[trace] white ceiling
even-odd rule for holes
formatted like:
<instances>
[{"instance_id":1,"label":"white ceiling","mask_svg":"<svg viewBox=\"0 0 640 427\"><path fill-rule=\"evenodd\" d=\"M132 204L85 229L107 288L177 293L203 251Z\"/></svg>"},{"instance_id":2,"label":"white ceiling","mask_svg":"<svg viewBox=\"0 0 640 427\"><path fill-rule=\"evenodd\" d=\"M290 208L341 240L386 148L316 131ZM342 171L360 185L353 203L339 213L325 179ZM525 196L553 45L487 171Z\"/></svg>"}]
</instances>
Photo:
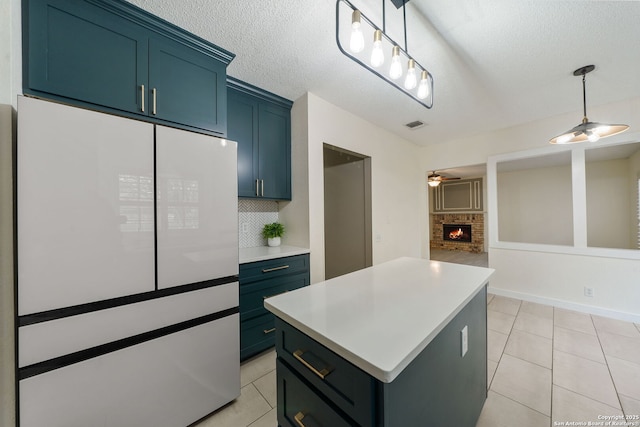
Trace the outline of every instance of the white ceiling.
<instances>
[{"instance_id":1,"label":"white ceiling","mask_svg":"<svg viewBox=\"0 0 640 427\"><path fill-rule=\"evenodd\" d=\"M406 9L409 53L432 72L435 84L433 109L425 108L345 56L338 49L335 38L336 0L253 0L130 0L135 4L237 55L227 70L230 75L292 100L310 91L329 102L422 146L524 123L564 113L576 112L576 120L567 124L567 129L579 123L582 117L582 91L580 78L572 75L574 69L593 63L597 69L587 76L587 108L640 96L640 1L532 0L410 0ZM386 0L387 34L402 44L402 14ZM350 0L378 25L382 27L382 0ZM416 130L407 130L403 124L419 119L428 125ZM612 118L593 117L594 121L616 121Z\"/></svg>"}]
</instances>

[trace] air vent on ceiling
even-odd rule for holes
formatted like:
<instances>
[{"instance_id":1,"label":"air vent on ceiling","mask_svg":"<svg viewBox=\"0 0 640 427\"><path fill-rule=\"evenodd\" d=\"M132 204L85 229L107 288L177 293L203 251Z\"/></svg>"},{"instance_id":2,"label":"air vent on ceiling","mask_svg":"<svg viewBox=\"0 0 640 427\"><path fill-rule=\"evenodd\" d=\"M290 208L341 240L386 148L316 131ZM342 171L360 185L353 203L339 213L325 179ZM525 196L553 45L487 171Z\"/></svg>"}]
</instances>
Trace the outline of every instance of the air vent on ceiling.
<instances>
[{"instance_id":1,"label":"air vent on ceiling","mask_svg":"<svg viewBox=\"0 0 640 427\"><path fill-rule=\"evenodd\" d=\"M424 126L425 124L425 123L418 120L405 124L405 126L411 130L414 130Z\"/></svg>"}]
</instances>

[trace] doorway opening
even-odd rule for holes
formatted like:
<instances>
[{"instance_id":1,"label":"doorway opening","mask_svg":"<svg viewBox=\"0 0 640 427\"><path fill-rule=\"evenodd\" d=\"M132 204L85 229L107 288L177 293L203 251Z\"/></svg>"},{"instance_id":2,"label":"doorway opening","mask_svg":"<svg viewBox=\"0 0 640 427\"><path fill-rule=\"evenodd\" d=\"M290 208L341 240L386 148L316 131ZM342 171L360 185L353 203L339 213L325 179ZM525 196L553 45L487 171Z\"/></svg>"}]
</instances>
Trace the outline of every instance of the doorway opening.
<instances>
[{"instance_id":1,"label":"doorway opening","mask_svg":"<svg viewBox=\"0 0 640 427\"><path fill-rule=\"evenodd\" d=\"M323 152L324 178L324 230L325 252L325 280L368 267L372 265L371 184L371 158L363 155L324 143Z\"/></svg>"}]
</instances>

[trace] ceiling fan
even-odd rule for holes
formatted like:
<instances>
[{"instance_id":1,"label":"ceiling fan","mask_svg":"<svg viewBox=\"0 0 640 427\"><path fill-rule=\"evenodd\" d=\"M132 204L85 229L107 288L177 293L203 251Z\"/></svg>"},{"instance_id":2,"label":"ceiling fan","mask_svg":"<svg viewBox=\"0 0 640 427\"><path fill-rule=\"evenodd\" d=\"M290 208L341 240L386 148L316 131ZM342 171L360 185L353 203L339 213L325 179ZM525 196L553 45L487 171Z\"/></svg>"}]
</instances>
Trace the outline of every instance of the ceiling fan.
<instances>
[{"instance_id":1,"label":"ceiling fan","mask_svg":"<svg viewBox=\"0 0 640 427\"><path fill-rule=\"evenodd\" d=\"M436 173L435 169L429 176L428 174L428 185L431 187L437 187L442 181L453 180L458 180L462 178L456 177L444 177Z\"/></svg>"}]
</instances>

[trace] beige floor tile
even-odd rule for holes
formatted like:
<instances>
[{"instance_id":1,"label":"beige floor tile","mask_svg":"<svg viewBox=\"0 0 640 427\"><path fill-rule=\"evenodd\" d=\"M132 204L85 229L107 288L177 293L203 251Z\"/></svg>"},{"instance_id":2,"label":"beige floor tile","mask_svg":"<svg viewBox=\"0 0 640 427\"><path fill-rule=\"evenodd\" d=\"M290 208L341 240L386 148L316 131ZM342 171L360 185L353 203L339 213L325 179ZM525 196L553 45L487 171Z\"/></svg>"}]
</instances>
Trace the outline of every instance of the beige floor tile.
<instances>
[{"instance_id":1,"label":"beige floor tile","mask_svg":"<svg viewBox=\"0 0 640 427\"><path fill-rule=\"evenodd\" d=\"M503 333L508 335L510 332L512 327L515 320L515 316L499 312L492 310L487 310L487 317L488 329Z\"/></svg>"},{"instance_id":2,"label":"beige floor tile","mask_svg":"<svg viewBox=\"0 0 640 427\"><path fill-rule=\"evenodd\" d=\"M520 312L532 314L541 317L549 319L553 319L554 308L551 306L536 303L525 301L523 301L520 308Z\"/></svg>"},{"instance_id":3,"label":"beige floor tile","mask_svg":"<svg viewBox=\"0 0 640 427\"><path fill-rule=\"evenodd\" d=\"M262 377L253 382L256 387L260 393L267 401L272 407L276 407L277 390L276 371L274 370Z\"/></svg>"},{"instance_id":4,"label":"beige floor tile","mask_svg":"<svg viewBox=\"0 0 640 427\"><path fill-rule=\"evenodd\" d=\"M602 350L600 342L596 336L559 327L554 328L554 349L605 364L606 362Z\"/></svg>"},{"instance_id":5,"label":"beige floor tile","mask_svg":"<svg viewBox=\"0 0 640 427\"><path fill-rule=\"evenodd\" d=\"M196 425L195 427L239 427L246 426L257 420L273 409L260 394L253 384L242 387L240 397L231 404L224 407Z\"/></svg>"},{"instance_id":6,"label":"beige floor tile","mask_svg":"<svg viewBox=\"0 0 640 427\"><path fill-rule=\"evenodd\" d=\"M241 386L244 386L265 375L275 369L276 354L275 350L269 350L243 362L240 369L241 379Z\"/></svg>"},{"instance_id":7,"label":"beige floor tile","mask_svg":"<svg viewBox=\"0 0 640 427\"><path fill-rule=\"evenodd\" d=\"M489 305L488 309L511 315L515 316L518 312L521 304L520 300L499 296L495 296Z\"/></svg>"},{"instance_id":8,"label":"beige floor tile","mask_svg":"<svg viewBox=\"0 0 640 427\"><path fill-rule=\"evenodd\" d=\"M495 294L488 293L487 296L487 305L491 303L491 302L495 296Z\"/></svg>"},{"instance_id":9,"label":"beige floor tile","mask_svg":"<svg viewBox=\"0 0 640 427\"><path fill-rule=\"evenodd\" d=\"M549 417L529 408L495 392L489 391L488 396L478 421L475 427L512 427L517 425L519 427L547 427L550 423Z\"/></svg>"},{"instance_id":10,"label":"beige floor tile","mask_svg":"<svg viewBox=\"0 0 640 427\"><path fill-rule=\"evenodd\" d=\"M499 362L495 362L491 360L487 360L487 388L489 389L497 368Z\"/></svg>"},{"instance_id":11,"label":"beige floor tile","mask_svg":"<svg viewBox=\"0 0 640 427\"><path fill-rule=\"evenodd\" d=\"M640 333L633 323L629 322L597 316L592 316L594 324L598 332L606 332L629 337L636 338L640 338Z\"/></svg>"},{"instance_id":12,"label":"beige floor tile","mask_svg":"<svg viewBox=\"0 0 640 427\"><path fill-rule=\"evenodd\" d=\"M553 336L553 320L550 318L546 318L527 313L519 313L515 321L513 328L519 330L527 332L547 338L551 339Z\"/></svg>"},{"instance_id":13,"label":"beige floor tile","mask_svg":"<svg viewBox=\"0 0 640 427\"><path fill-rule=\"evenodd\" d=\"M489 329L488 328L487 335L487 349L488 359L499 363L500 357L501 357L508 339L508 335Z\"/></svg>"},{"instance_id":14,"label":"beige floor tile","mask_svg":"<svg viewBox=\"0 0 640 427\"><path fill-rule=\"evenodd\" d=\"M590 315L569 310L554 308L554 325L560 327L567 329L586 333L592 335L597 335Z\"/></svg>"},{"instance_id":15,"label":"beige floor tile","mask_svg":"<svg viewBox=\"0 0 640 427\"><path fill-rule=\"evenodd\" d=\"M636 338L604 332L598 332L598 336L602 345L604 352L607 356L611 356L638 364L640 364L640 335Z\"/></svg>"},{"instance_id":16,"label":"beige floor tile","mask_svg":"<svg viewBox=\"0 0 640 427\"><path fill-rule=\"evenodd\" d=\"M504 353L536 364L544 367L550 369L552 368L552 340L541 336L514 329L509 337Z\"/></svg>"},{"instance_id":17,"label":"beige floor tile","mask_svg":"<svg viewBox=\"0 0 640 427\"><path fill-rule=\"evenodd\" d=\"M529 362L504 354L499 364L491 386L491 390L526 406L548 416L551 416L551 370Z\"/></svg>"},{"instance_id":18,"label":"beige floor tile","mask_svg":"<svg viewBox=\"0 0 640 427\"><path fill-rule=\"evenodd\" d=\"M247 427L278 427L277 416L277 412L276 407L254 422Z\"/></svg>"},{"instance_id":19,"label":"beige floor tile","mask_svg":"<svg viewBox=\"0 0 640 427\"><path fill-rule=\"evenodd\" d=\"M619 396L625 415L629 416L630 415L634 416L636 415L640 417L640 401L621 394Z\"/></svg>"},{"instance_id":20,"label":"beige floor tile","mask_svg":"<svg viewBox=\"0 0 640 427\"><path fill-rule=\"evenodd\" d=\"M621 359L610 356L606 356L607 362L617 390L621 394L629 397L633 399L640 400L640 365Z\"/></svg>"},{"instance_id":21,"label":"beige floor tile","mask_svg":"<svg viewBox=\"0 0 640 427\"><path fill-rule=\"evenodd\" d=\"M556 350L554 351L553 372L553 383L559 386L616 408L620 406L614 386L607 366L600 363Z\"/></svg>"},{"instance_id":22,"label":"beige floor tile","mask_svg":"<svg viewBox=\"0 0 640 427\"><path fill-rule=\"evenodd\" d=\"M612 407L558 386L554 385L553 389L552 412L552 422L584 422L588 424L590 421L595 423L603 421L600 416L623 416L622 409Z\"/></svg>"}]
</instances>

